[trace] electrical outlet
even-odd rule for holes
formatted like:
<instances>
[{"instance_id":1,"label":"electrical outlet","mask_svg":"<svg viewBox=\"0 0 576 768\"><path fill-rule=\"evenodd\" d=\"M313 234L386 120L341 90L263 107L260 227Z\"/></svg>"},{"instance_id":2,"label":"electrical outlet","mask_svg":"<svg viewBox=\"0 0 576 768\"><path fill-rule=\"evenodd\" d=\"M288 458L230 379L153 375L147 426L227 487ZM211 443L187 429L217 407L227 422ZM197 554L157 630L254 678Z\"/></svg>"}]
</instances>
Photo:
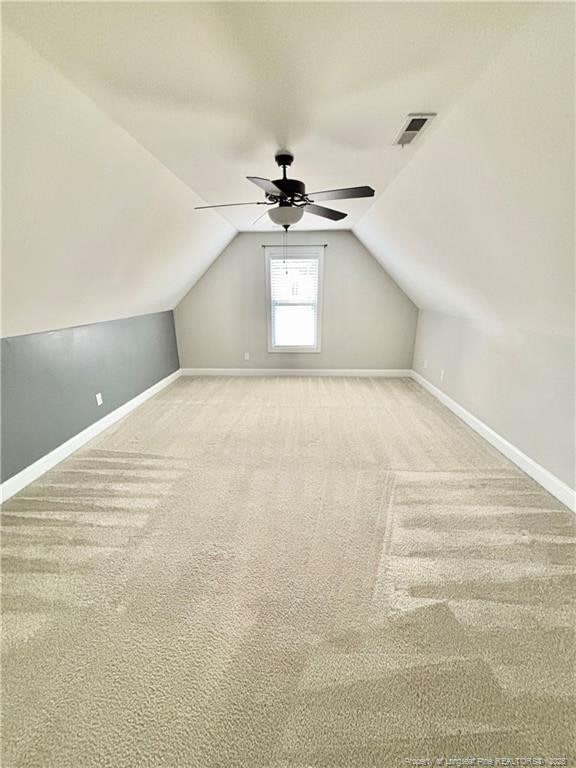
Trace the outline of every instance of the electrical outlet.
<instances>
[{"instance_id":1,"label":"electrical outlet","mask_svg":"<svg viewBox=\"0 0 576 768\"><path fill-rule=\"evenodd\" d=\"M440 381L442 382L444 380L444 376L445 372L443 368L440 373Z\"/></svg>"},{"instance_id":2,"label":"electrical outlet","mask_svg":"<svg viewBox=\"0 0 576 768\"><path fill-rule=\"evenodd\" d=\"M250 357L250 353L248 352L244 352L244 359L245 361L249 361Z\"/></svg>"},{"instance_id":3,"label":"electrical outlet","mask_svg":"<svg viewBox=\"0 0 576 768\"><path fill-rule=\"evenodd\" d=\"M102 395L101 393L96 393L95 397L97 405L100 406L103 404L103 400Z\"/></svg>"},{"instance_id":4,"label":"electrical outlet","mask_svg":"<svg viewBox=\"0 0 576 768\"><path fill-rule=\"evenodd\" d=\"M428 367L428 359L425 359L424 362L424 369L427 369Z\"/></svg>"}]
</instances>

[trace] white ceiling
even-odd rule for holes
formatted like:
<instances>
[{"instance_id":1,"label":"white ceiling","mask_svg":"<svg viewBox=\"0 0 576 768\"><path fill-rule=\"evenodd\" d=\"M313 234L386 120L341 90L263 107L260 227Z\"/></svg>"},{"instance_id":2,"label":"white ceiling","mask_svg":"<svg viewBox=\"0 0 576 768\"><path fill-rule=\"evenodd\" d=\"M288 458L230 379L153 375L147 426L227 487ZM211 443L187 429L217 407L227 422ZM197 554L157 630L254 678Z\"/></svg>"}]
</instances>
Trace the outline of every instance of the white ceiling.
<instances>
[{"instance_id":1,"label":"white ceiling","mask_svg":"<svg viewBox=\"0 0 576 768\"><path fill-rule=\"evenodd\" d=\"M3 4L3 19L159 160L206 203L262 200L262 193L244 178L248 175L276 178L275 151L286 146L296 154L292 176L304 180L309 190L371 184L380 196L438 126L528 13L529 4L511 3L105 3L7 3ZM403 150L391 145L408 112L437 111L440 116L414 146ZM336 201L333 206L351 214L337 225L307 214L298 228L353 227L375 200ZM262 207L222 209L221 213L237 230L271 229L266 216L253 228Z\"/></svg>"},{"instance_id":2,"label":"white ceiling","mask_svg":"<svg viewBox=\"0 0 576 768\"><path fill-rule=\"evenodd\" d=\"M198 212L193 209L201 201L188 187L10 29L3 28L2 145L2 336L13 336L172 309L223 250L234 235L234 227L212 211Z\"/></svg>"},{"instance_id":3,"label":"white ceiling","mask_svg":"<svg viewBox=\"0 0 576 768\"><path fill-rule=\"evenodd\" d=\"M546 333L568 334L573 323L573 174L574 6L564 3L25 3L3 4L3 102L3 335L13 335L173 308L239 230L249 230L263 208L194 211L199 203L261 199L259 190L244 179L246 175L275 176L274 152L284 145L296 153L294 173L310 190L370 183L377 191L376 199L334 202L351 216L337 225L309 216L297 228L350 227L419 307ZM420 110L440 113L415 146L403 150L391 145L407 113ZM265 217L257 228L270 228Z\"/></svg>"},{"instance_id":4,"label":"white ceiling","mask_svg":"<svg viewBox=\"0 0 576 768\"><path fill-rule=\"evenodd\" d=\"M533 13L460 101L416 157L353 230L419 307L477 321L488 327L567 337L574 336L574 308L575 78L574 3L550 3L533 7Z\"/></svg>"}]
</instances>

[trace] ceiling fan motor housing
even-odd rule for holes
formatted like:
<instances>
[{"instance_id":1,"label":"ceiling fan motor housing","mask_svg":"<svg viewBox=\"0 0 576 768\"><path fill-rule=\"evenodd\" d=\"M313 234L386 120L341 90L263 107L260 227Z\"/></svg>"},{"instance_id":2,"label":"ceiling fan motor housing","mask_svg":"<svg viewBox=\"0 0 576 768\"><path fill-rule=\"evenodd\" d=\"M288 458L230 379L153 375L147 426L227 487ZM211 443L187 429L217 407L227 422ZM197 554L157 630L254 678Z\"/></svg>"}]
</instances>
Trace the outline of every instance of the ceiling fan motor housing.
<instances>
[{"instance_id":1,"label":"ceiling fan motor housing","mask_svg":"<svg viewBox=\"0 0 576 768\"><path fill-rule=\"evenodd\" d=\"M299 180L285 178L274 180L273 183L282 191L286 198L292 199L295 197L305 196L305 184ZM270 199L274 199L274 195L266 195Z\"/></svg>"}]
</instances>

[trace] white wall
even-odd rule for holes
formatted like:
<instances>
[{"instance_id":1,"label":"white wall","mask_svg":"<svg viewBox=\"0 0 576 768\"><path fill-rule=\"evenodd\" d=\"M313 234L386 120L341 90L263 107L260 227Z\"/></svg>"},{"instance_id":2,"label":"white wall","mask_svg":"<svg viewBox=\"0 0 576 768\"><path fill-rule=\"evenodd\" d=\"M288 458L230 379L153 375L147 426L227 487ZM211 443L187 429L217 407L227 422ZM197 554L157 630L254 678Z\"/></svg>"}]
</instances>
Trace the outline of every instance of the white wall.
<instances>
[{"instance_id":1,"label":"white wall","mask_svg":"<svg viewBox=\"0 0 576 768\"><path fill-rule=\"evenodd\" d=\"M199 200L193 192L10 29L3 26L3 180L2 336L11 336L170 309L232 238L235 229L214 212L192 210Z\"/></svg>"},{"instance_id":2,"label":"white wall","mask_svg":"<svg viewBox=\"0 0 576 768\"><path fill-rule=\"evenodd\" d=\"M527 22L425 143L408 166L354 230L421 308L414 368L525 453L568 484L574 481L574 5L552 3L536 7ZM446 369L444 382L439 381L439 370Z\"/></svg>"},{"instance_id":3,"label":"white wall","mask_svg":"<svg viewBox=\"0 0 576 768\"><path fill-rule=\"evenodd\" d=\"M181 366L199 368L347 368L394 369L411 368L417 309L353 235L344 231L294 232L289 234L289 244L328 243L325 253L322 334L322 351L318 353L295 354L269 353L267 349L267 330L264 245L281 243L280 233L243 233L238 235L176 308L175 317ZM250 352L250 362L244 362L244 351Z\"/></svg>"}]
</instances>

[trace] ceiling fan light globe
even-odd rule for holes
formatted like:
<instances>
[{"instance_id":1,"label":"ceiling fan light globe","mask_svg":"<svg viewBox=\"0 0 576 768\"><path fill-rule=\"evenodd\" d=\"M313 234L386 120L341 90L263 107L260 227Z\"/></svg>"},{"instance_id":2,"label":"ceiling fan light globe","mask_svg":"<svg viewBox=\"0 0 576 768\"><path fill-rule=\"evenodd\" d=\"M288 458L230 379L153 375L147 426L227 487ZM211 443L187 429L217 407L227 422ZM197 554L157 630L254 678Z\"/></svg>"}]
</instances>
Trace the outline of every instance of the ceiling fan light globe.
<instances>
[{"instance_id":1,"label":"ceiling fan light globe","mask_svg":"<svg viewBox=\"0 0 576 768\"><path fill-rule=\"evenodd\" d=\"M290 226L299 222L303 216L303 212L302 208L293 206L279 206L269 210L268 214L273 223L282 226Z\"/></svg>"}]
</instances>

